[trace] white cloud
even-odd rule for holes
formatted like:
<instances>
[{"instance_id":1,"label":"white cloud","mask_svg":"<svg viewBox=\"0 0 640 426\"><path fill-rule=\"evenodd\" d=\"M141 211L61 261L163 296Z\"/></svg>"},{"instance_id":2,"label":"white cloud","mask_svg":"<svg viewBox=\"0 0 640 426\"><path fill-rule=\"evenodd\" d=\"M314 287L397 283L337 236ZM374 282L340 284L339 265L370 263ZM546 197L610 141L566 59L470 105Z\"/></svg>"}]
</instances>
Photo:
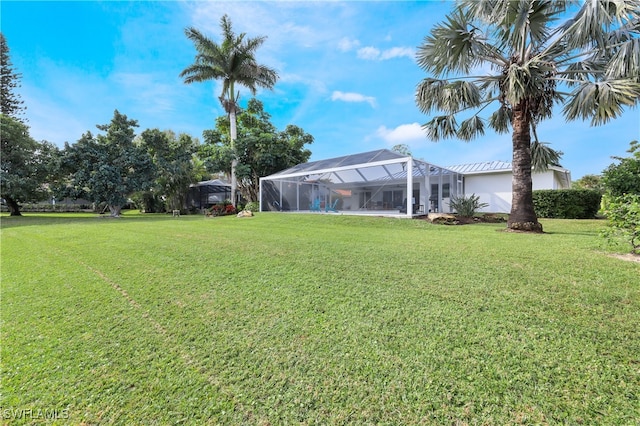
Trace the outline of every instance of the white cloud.
<instances>
[{"instance_id":1,"label":"white cloud","mask_svg":"<svg viewBox=\"0 0 640 426\"><path fill-rule=\"evenodd\" d=\"M356 39L351 39L347 37L343 37L338 43L338 49L344 52L347 52L352 50L360 45L360 42Z\"/></svg>"},{"instance_id":2,"label":"white cloud","mask_svg":"<svg viewBox=\"0 0 640 426\"><path fill-rule=\"evenodd\" d=\"M413 59L415 55L415 52L413 48L403 47L395 47L381 51L380 49L370 46L365 47L361 48L357 51L357 55L360 59L371 60L377 60L381 61L401 57L407 57Z\"/></svg>"},{"instance_id":3,"label":"white cloud","mask_svg":"<svg viewBox=\"0 0 640 426\"><path fill-rule=\"evenodd\" d=\"M390 129L383 125L378 128L376 132L377 135L390 145L394 145L400 143L423 142L427 136L419 123L415 122L413 123L400 125L392 129Z\"/></svg>"},{"instance_id":4,"label":"white cloud","mask_svg":"<svg viewBox=\"0 0 640 426\"><path fill-rule=\"evenodd\" d=\"M385 60L394 58L399 57L407 57L413 59L415 56L415 52L413 48L403 47L394 47L383 51L380 57L380 60Z\"/></svg>"},{"instance_id":5,"label":"white cloud","mask_svg":"<svg viewBox=\"0 0 640 426\"><path fill-rule=\"evenodd\" d=\"M380 50L374 47L368 46L369 47L364 47L358 50L357 52L357 56L362 59L371 60L376 60L380 58L380 54L381 54Z\"/></svg>"},{"instance_id":6,"label":"white cloud","mask_svg":"<svg viewBox=\"0 0 640 426\"><path fill-rule=\"evenodd\" d=\"M331 98L334 101L338 100L346 102L365 102L369 103L373 107L375 107L376 101L374 97L367 96L357 93L349 92L333 91Z\"/></svg>"}]
</instances>

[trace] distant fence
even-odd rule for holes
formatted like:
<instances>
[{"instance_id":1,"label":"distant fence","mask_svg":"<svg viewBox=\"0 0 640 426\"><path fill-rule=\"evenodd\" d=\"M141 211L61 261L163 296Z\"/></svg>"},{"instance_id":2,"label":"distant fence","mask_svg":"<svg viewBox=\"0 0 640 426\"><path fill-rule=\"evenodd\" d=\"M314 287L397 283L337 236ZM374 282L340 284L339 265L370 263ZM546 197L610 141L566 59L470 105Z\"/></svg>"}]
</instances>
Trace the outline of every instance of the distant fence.
<instances>
[{"instance_id":1,"label":"distant fence","mask_svg":"<svg viewBox=\"0 0 640 426\"><path fill-rule=\"evenodd\" d=\"M72 204L56 203L55 205L50 203L24 203L20 205L20 212L92 212L96 211L91 204ZM8 207L3 203L0 208L0 211L5 212L9 211Z\"/></svg>"}]
</instances>

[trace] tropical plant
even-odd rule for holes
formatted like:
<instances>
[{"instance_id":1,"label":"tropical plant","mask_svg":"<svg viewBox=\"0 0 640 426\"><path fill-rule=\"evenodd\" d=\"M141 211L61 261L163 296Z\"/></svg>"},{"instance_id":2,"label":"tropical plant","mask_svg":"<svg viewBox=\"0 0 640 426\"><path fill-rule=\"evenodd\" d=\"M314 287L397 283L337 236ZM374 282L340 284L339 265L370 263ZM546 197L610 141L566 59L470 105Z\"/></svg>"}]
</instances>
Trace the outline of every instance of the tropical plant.
<instances>
[{"instance_id":1,"label":"tropical plant","mask_svg":"<svg viewBox=\"0 0 640 426\"><path fill-rule=\"evenodd\" d=\"M631 253L640 255L640 195L636 194L625 194L625 195L609 199L606 205L605 213L607 216L609 227L602 233L611 245L620 240L625 242L631 246Z\"/></svg>"},{"instance_id":2,"label":"tropical plant","mask_svg":"<svg viewBox=\"0 0 640 426\"><path fill-rule=\"evenodd\" d=\"M456 211L459 216L466 217L473 217L478 210L489 206L489 203L479 202L481 196L476 196L475 193L467 197L463 196L459 197L452 197L450 203L451 208Z\"/></svg>"},{"instance_id":3,"label":"tropical plant","mask_svg":"<svg viewBox=\"0 0 640 426\"><path fill-rule=\"evenodd\" d=\"M200 155L206 162L210 171L223 171L228 172L229 158L235 153L238 162L236 172L237 176L238 188L245 200L250 201L257 201L259 192L259 178L307 161L312 153L305 146L313 142L313 136L307 133L302 128L289 124L284 131L279 131L270 121L270 116L264 109L263 104L258 100L253 98L248 101L247 107L237 117L237 139L234 143L235 150L228 136L228 128L232 122L225 116L219 117L216 121L216 129L203 132L204 142Z\"/></svg>"},{"instance_id":4,"label":"tropical plant","mask_svg":"<svg viewBox=\"0 0 640 426\"><path fill-rule=\"evenodd\" d=\"M417 56L419 65L434 77L425 78L417 87L416 101L423 114L442 111L444 115L435 116L424 125L428 137L434 140L454 137L467 141L484 134L487 127L501 133L511 132L513 155L513 198L508 228L541 233L543 227L537 220L532 199L532 140L537 141L535 130L539 122L552 116L554 104L563 104L563 114L567 120L590 119L592 125L601 125L619 116L625 108L637 105L640 98L640 0L586 1L576 8L577 2L526 0L519 1L461 0L444 22L435 26L419 48ZM486 119L479 115L491 106L494 111ZM576 13L564 22L558 21L572 12Z\"/></svg>"},{"instance_id":5,"label":"tropical plant","mask_svg":"<svg viewBox=\"0 0 640 426\"><path fill-rule=\"evenodd\" d=\"M247 38L245 32L237 35L233 31L231 22L226 13L221 19L220 24L222 31L222 42L218 44L193 27L189 27L185 31L186 36L193 42L197 52L194 63L182 71L180 75L187 84L212 80L222 80L222 92L219 99L230 119L230 129L231 149L235 149L235 141L237 137L236 116L239 110L239 92L236 92L236 84L247 87L254 96L259 88L273 89L278 77L277 72L273 69L257 63L255 56L256 51L265 41L266 37ZM231 163L231 190L232 202L235 207L237 186L236 175L237 158L234 153Z\"/></svg>"}]
</instances>

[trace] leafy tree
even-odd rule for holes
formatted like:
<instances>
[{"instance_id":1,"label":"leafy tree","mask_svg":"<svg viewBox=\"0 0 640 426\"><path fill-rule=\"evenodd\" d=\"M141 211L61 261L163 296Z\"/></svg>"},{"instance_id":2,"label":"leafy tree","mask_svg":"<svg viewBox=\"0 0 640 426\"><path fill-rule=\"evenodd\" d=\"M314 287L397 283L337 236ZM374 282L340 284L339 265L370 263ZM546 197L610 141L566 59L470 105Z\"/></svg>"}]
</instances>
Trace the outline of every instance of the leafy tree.
<instances>
[{"instance_id":1,"label":"leafy tree","mask_svg":"<svg viewBox=\"0 0 640 426\"><path fill-rule=\"evenodd\" d=\"M590 189L595 190L602 194L603 194L605 190L602 181L602 176L600 175L588 174L573 182L572 183L572 189Z\"/></svg>"},{"instance_id":2,"label":"leafy tree","mask_svg":"<svg viewBox=\"0 0 640 426\"><path fill-rule=\"evenodd\" d=\"M631 246L630 253L640 255L640 194L627 193L621 196L611 198L606 203L607 206L605 212L607 216L609 226L602 233L612 246L618 241L623 241Z\"/></svg>"},{"instance_id":3,"label":"leafy tree","mask_svg":"<svg viewBox=\"0 0 640 426\"><path fill-rule=\"evenodd\" d=\"M412 154L410 148L407 144L397 144L393 146L391 150L397 153L408 156L412 156Z\"/></svg>"},{"instance_id":4,"label":"leafy tree","mask_svg":"<svg viewBox=\"0 0 640 426\"><path fill-rule=\"evenodd\" d=\"M219 117L216 122L216 130L204 131L204 143L201 155L205 160L210 171L228 171L229 159L235 156L238 160L237 168L238 180L238 188L245 199L250 202L258 200L259 192L259 178L307 161L312 153L304 146L313 142L313 137L305 132L302 128L294 125L288 125L284 131L279 131L270 121L270 115L264 111L262 102L251 98L246 109L238 114L237 139L234 145L229 137L228 129L230 125L229 117Z\"/></svg>"},{"instance_id":5,"label":"leafy tree","mask_svg":"<svg viewBox=\"0 0 640 426\"><path fill-rule=\"evenodd\" d=\"M0 32L0 99L1 113L16 119L22 121L19 116L24 110L23 102L18 94L14 93L14 89L20 87L19 81L21 74L15 72L11 63L8 46L4 35Z\"/></svg>"},{"instance_id":6,"label":"leafy tree","mask_svg":"<svg viewBox=\"0 0 640 426\"><path fill-rule=\"evenodd\" d=\"M120 113L116 110L110 124L95 126L106 134L95 136L88 131L73 145L65 144L62 166L67 173L67 180L64 187L60 189L60 195L75 198L86 198L96 203L106 203L112 216L116 217L120 215L122 207L132 193L150 188L154 182L155 169L150 155L141 147L134 144L136 121L128 119L126 115Z\"/></svg>"},{"instance_id":7,"label":"leafy tree","mask_svg":"<svg viewBox=\"0 0 640 426\"><path fill-rule=\"evenodd\" d=\"M197 52L194 63L182 71L180 75L187 84L212 80L222 80L222 92L219 99L228 115L231 123L229 129L231 150L233 149L237 134L236 116L239 110L238 102L239 94L235 89L236 84L247 87L255 97L258 87L272 89L278 78L277 72L267 66L258 64L255 58L256 51L263 43L266 37L247 38L245 32L237 35L233 31L231 22L226 14L221 19L220 23L222 31L222 43L218 44L193 27L187 28L185 32L187 37L193 42ZM231 157L231 186L232 204L236 206L236 192L237 184L236 175L237 157Z\"/></svg>"},{"instance_id":8,"label":"leafy tree","mask_svg":"<svg viewBox=\"0 0 640 426\"><path fill-rule=\"evenodd\" d=\"M638 37L638 23L640 19L640 0L584 2L571 19L558 23L558 18L571 12L574 2L529 0L515 1L461 0L443 23L436 25L420 47L417 55L419 66L436 77L424 79L417 87L416 100L421 111L426 114L441 110L445 115L436 116L424 125L429 138L436 140L455 137L470 140L484 133L487 127L501 133L511 132L513 155L513 202L508 224L509 229L541 232L542 228L535 214L532 198L532 137L539 122L551 117L554 104L564 104L563 113L566 119L591 119L591 125L601 125L620 115L626 107L637 106L640 96L640 41ZM493 113L485 119L479 115L491 105Z\"/></svg>"},{"instance_id":9,"label":"leafy tree","mask_svg":"<svg viewBox=\"0 0 640 426\"><path fill-rule=\"evenodd\" d=\"M161 131L157 129L146 129L139 137L141 146L150 154L157 171L153 192L160 196L166 197L166 205L169 210L178 209L185 209L190 184L198 180L205 172L203 163L195 155L198 149L198 141L186 134L177 135L171 131Z\"/></svg>"},{"instance_id":10,"label":"leafy tree","mask_svg":"<svg viewBox=\"0 0 640 426\"><path fill-rule=\"evenodd\" d=\"M19 203L40 201L48 197L49 193L45 184L54 175L59 157L59 151L55 145L45 141L39 143L31 138L27 126L14 118L1 113L0 150L0 189L1 195L5 200L12 216L21 216Z\"/></svg>"},{"instance_id":11,"label":"leafy tree","mask_svg":"<svg viewBox=\"0 0 640 426\"><path fill-rule=\"evenodd\" d=\"M617 164L612 164L606 169L603 172L602 182L607 194L613 197L618 197L627 194L633 194L640 195L640 145L637 140L630 143L630 149L627 151L633 155L625 158L619 157L612 157L620 162Z\"/></svg>"}]
</instances>

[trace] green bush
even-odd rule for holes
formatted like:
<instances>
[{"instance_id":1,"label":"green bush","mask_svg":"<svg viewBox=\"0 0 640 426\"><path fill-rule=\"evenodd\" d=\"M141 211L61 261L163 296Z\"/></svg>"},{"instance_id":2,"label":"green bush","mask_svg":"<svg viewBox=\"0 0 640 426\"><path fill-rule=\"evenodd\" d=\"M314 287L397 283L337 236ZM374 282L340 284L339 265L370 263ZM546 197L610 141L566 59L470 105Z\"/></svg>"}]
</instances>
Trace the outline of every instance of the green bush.
<instances>
[{"instance_id":1,"label":"green bush","mask_svg":"<svg viewBox=\"0 0 640 426\"><path fill-rule=\"evenodd\" d=\"M631 252L635 254L640 254L640 195L634 194L626 194L619 197L607 197L605 204L605 211L609 224L609 228L603 231L603 236L608 239L610 244L614 244L616 241L621 240L631 245Z\"/></svg>"},{"instance_id":2,"label":"green bush","mask_svg":"<svg viewBox=\"0 0 640 426\"><path fill-rule=\"evenodd\" d=\"M588 219L595 218L600 207L601 195L599 191L586 189L566 189L562 190L537 190L533 191L533 200L535 212L538 217L547 218L570 219Z\"/></svg>"},{"instance_id":3,"label":"green bush","mask_svg":"<svg viewBox=\"0 0 640 426\"><path fill-rule=\"evenodd\" d=\"M460 197L453 197L450 202L451 208L457 212L457 214L463 217L473 217L477 210L489 206L489 203L480 203L479 200L480 197L475 195L475 193L468 197L468 198L464 196Z\"/></svg>"},{"instance_id":4,"label":"green bush","mask_svg":"<svg viewBox=\"0 0 640 426\"><path fill-rule=\"evenodd\" d=\"M249 202L245 205L244 209L255 213L259 211L259 203L257 202Z\"/></svg>"}]
</instances>

